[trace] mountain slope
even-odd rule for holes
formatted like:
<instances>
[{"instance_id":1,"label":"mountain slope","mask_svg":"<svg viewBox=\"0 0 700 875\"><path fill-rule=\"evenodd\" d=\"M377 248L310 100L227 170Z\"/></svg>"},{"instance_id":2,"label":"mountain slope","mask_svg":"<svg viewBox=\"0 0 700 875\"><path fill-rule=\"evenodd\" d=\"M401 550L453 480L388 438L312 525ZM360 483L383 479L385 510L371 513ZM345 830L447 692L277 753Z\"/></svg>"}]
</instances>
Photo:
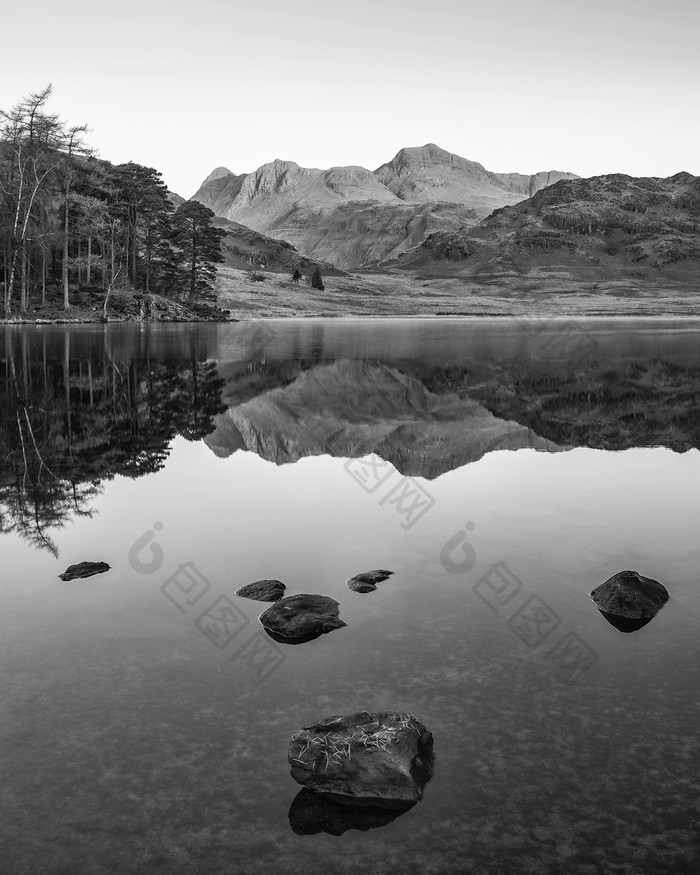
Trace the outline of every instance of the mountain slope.
<instances>
[{"instance_id":1,"label":"mountain slope","mask_svg":"<svg viewBox=\"0 0 700 875\"><path fill-rule=\"evenodd\" d=\"M401 150L394 159L373 172L361 167L335 167L327 170L304 168L293 162L277 159L242 177L217 167L194 196L219 216L240 223L262 233L289 241L302 253L347 268L392 258L421 242L429 234L438 231L453 232L473 225L495 208L519 201L539 186L566 175L556 171L528 176L517 174L492 174L479 165L429 144L421 148Z\"/></svg>"},{"instance_id":2,"label":"mountain slope","mask_svg":"<svg viewBox=\"0 0 700 875\"><path fill-rule=\"evenodd\" d=\"M559 269L581 277L592 277L601 272L610 277L663 275L680 280L697 281L700 277L700 179L684 172L668 178L637 178L616 174L584 179L562 180L519 203L496 211L477 227L452 234L435 234L398 260L397 267L441 274L471 276L508 270L525 271L535 268Z\"/></svg>"},{"instance_id":3,"label":"mountain slope","mask_svg":"<svg viewBox=\"0 0 700 875\"><path fill-rule=\"evenodd\" d=\"M216 216L212 222L214 226L224 230L226 234L222 241L222 253L225 266L239 270L261 269L272 272L293 274L295 268L308 277L317 266L324 275L337 275L343 273L332 265L303 255L286 241L268 237L245 226Z\"/></svg>"}]
</instances>

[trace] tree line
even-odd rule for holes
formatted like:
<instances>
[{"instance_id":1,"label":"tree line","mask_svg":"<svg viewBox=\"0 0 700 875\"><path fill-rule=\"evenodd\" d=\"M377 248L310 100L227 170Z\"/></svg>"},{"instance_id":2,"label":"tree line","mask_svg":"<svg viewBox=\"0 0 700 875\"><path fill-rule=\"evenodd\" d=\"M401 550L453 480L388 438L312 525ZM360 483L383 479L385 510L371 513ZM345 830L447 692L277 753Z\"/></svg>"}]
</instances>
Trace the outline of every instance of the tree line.
<instances>
[{"instance_id":1,"label":"tree line","mask_svg":"<svg viewBox=\"0 0 700 875\"><path fill-rule=\"evenodd\" d=\"M69 311L74 290L81 287L103 291L105 311L112 290L123 289L155 293L192 303L214 298L215 265L222 261L221 240L225 232L211 226L213 212L194 200L176 205L158 170L131 162L115 165L97 157L86 141L86 125L71 126L47 109L51 85L22 99L11 110L0 110L0 279L5 317L27 312L30 306L47 306L47 299L57 296L64 309Z\"/></svg>"}]
</instances>

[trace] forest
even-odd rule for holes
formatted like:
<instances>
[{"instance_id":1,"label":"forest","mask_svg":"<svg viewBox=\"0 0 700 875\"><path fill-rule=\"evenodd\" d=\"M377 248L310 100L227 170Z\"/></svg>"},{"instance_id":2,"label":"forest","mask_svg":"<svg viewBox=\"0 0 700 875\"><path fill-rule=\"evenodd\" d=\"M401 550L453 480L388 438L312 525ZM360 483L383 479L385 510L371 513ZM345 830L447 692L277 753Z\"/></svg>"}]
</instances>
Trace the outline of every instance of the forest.
<instances>
[{"instance_id":1,"label":"forest","mask_svg":"<svg viewBox=\"0 0 700 875\"><path fill-rule=\"evenodd\" d=\"M31 312L36 315L52 307L69 312L78 299L92 303L92 309L106 318L111 294L120 291L160 296L194 305L215 299L216 264L222 261L221 240L225 233L211 225L212 211L195 201L185 201L169 192L158 170L131 162L115 165L98 157L88 143L86 125L69 125L48 108L52 86L23 98L10 110L0 110L0 280L5 320Z\"/></svg>"}]
</instances>

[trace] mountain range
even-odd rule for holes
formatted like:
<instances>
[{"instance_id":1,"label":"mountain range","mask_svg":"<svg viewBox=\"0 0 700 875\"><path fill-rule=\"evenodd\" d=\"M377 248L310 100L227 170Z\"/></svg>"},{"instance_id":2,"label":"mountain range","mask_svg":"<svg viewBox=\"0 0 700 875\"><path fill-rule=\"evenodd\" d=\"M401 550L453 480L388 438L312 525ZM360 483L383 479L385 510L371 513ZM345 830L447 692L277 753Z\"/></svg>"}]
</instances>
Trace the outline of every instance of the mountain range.
<instances>
[{"instance_id":1,"label":"mountain range","mask_svg":"<svg viewBox=\"0 0 700 875\"><path fill-rule=\"evenodd\" d=\"M498 208L520 202L557 181L577 178L574 174L551 170L532 175L490 172L480 164L445 151L432 143L422 147L401 149L393 159L373 171L358 166L334 167L326 170L305 168L291 161L274 160L251 173L237 175L221 166L208 175L193 198L213 210L216 216L292 245L303 256L346 269L381 263L421 244L432 232L456 233L474 226Z\"/></svg>"}]
</instances>

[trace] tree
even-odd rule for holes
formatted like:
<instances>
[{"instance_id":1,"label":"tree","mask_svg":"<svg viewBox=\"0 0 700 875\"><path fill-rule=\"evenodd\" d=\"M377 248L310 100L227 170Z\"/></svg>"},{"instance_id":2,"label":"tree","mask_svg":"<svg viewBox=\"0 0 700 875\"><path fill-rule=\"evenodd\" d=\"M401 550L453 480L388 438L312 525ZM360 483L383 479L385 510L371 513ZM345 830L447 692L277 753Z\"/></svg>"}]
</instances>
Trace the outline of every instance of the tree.
<instances>
[{"instance_id":1,"label":"tree","mask_svg":"<svg viewBox=\"0 0 700 875\"><path fill-rule=\"evenodd\" d=\"M193 302L199 298L213 298L216 272L216 264L223 261L221 250L221 240L225 235L224 231L213 226L211 221L214 216L213 211L196 201L190 200L180 205L173 216L173 230L171 240L179 255L181 265L187 276L186 287L189 301Z\"/></svg>"},{"instance_id":2,"label":"tree","mask_svg":"<svg viewBox=\"0 0 700 875\"><path fill-rule=\"evenodd\" d=\"M167 188L162 181L160 171L130 162L113 168L112 178L116 191L113 213L121 219L126 232L127 272L134 288L143 287L147 292L151 292L151 281L154 268L154 256L163 240L170 236L173 208L168 196Z\"/></svg>"},{"instance_id":3,"label":"tree","mask_svg":"<svg viewBox=\"0 0 700 875\"><path fill-rule=\"evenodd\" d=\"M65 303L68 307L67 286L70 194L77 156L88 152L82 138L86 126L67 127L56 114L48 113L45 107L53 89L48 85L44 90L25 97L9 111L0 110L0 226L2 231L4 272L4 309L6 318L11 315L16 279L20 279L20 311L26 311L32 275L41 271L42 299L45 293L47 241L52 239L51 252L62 242Z\"/></svg>"},{"instance_id":4,"label":"tree","mask_svg":"<svg viewBox=\"0 0 700 875\"><path fill-rule=\"evenodd\" d=\"M292 276L292 281L293 281L296 286L302 277L302 275L298 269L299 268L296 268Z\"/></svg>"},{"instance_id":5,"label":"tree","mask_svg":"<svg viewBox=\"0 0 700 875\"><path fill-rule=\"evenodd\" d=\"M320 269L317 267L314 271L311 278L311 287L315 289L323 291L325 287L324 286L320 272Z\"/></svg>"},{"instance_id":6,"label":"tree","mask_svg":"<svg viewBox=\"0 0 700 875\"><path fill-rule=\"evenodd\" d=\"M60 164L59 150L65 143L65 132L56 115L47 114L44 109L51 93L50 84L43 91L31 94L23 99L8 112L0 111L2 121L0 161L0 190L2 194L2 211L5 264L4 312L7 318L11 313L11 305L18 266L21 274L20 310L26 309L27 276L30 244L33 238L33 227L39 218L43 201L47 198L52 176Z\"/></svg>"},{"instance_id":7,"label":"tree","mask_svg":"<svg viewBox=\"0 0 700 875\"><path fill-rule=\"evenodd\" d=\"M63 263L62 267L63 305L65 310L70 310L69 287L69 224L71 185L77 169L75 158L75 154L86 154L88 151L84 144L82 136L88 128L84 125L71 127L64 135L65 141L64 147L66 152L63 164L63 208L64 214L63 237Z\"/></svg>"}]
</instances>

